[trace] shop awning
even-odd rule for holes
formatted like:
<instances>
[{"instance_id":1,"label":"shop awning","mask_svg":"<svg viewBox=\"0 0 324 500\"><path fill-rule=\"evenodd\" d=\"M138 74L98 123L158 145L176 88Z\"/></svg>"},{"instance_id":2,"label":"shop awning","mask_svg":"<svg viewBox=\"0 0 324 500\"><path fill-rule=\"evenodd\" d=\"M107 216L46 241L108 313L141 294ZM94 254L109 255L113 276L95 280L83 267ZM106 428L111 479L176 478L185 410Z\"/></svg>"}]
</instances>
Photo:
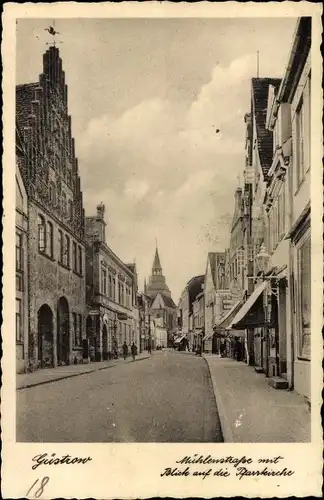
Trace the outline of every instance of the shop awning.
<instances>
[{"instance_id":1,"label":"shop awning","mask_svg":"<svg viewBox=\"0 0 324 500\"><path fill-rule=\"evenodd\" d=\"M261 296L267 285L266 280L256 287L256 288L251 295L235 315L229 324L226 329L228 330L235 329L239 330L251 327L251 328L264 325L264 316L263 301L261 304L260 300Z\"/></svg>"},{"instance_id":2,"label":"shop awning","mask_svg":"<svg viewBox=\"0 0 324 500\"><path fill-rule=\"evenodd\" d=\"M182 336L178 338L173 342L176 343L180 343L186 336L187 335L182 335Z\"/></svg>"},{"instance_id":3,"label":"shop awning","mask_svg":"<svg viewBox=\"0 0 324 500\"><path fill-rule=\"evenodd\" d=\"M239 300L226 314L221 320L219 324L215 325L216 330L219 329L226 329L231 322L231 321L236 314L242 306L243 302L242 300Z\"/></svg>"},{"instance_id":4,"label":"shop awning","mask_svg":"<svg viewBox=\"0 0 324 500\"><path fill-rule=\"evenodd\" d=\"M204 342L214 336L215 330L225 330L228 325L231 321L231 320L242 305L242 300L239 300L226 314L221 320L219 324L214 326L214 330L208 333L203 339Z\"/></svg>"}]
</instances>

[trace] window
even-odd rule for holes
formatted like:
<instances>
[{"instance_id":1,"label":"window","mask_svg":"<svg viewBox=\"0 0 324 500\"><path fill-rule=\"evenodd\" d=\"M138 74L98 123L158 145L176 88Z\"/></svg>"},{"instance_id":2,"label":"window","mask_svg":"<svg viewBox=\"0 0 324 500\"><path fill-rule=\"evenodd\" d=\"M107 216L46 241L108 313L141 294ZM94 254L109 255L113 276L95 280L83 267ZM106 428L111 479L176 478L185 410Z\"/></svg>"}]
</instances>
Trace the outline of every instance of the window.
<instances>
[{"instance_id":1,"label":"window","mask_svg":"<svg viewBox=\"0 0 324 500\"><path fill-rule=\"evenodd\" d=\"M73 318L73 323L74 341L74 345L77 346L78 344L78 332L77 317L77 313L73 312L72 314Z\"/></svg>"},{"instance_id":2,"label":"window","mask_svg":"<svg viewBox=\"0 0 324 500\"><path fill-rule=\"evenodd\" d=\"M62 263L63 263L64 248L63 235L62 231L60 230L58 230L58 234L59 248L59 262Z\"/></svg>"},{"instance_id":3,"label":"window","mask_svg":"<svg viewBox=\"0 0 324 500\"><path fill-rule=\"evenodd\" d=\"M107 294L107 273L105 269L103 269L102 272L102 294L105 295Z\"/></svg>"},{"instance_id":4,"label":"window","mask_svg":"<svg viewBox=\"0 0 324 500\"><path fill-rule=\"evenodd\" d=\"M113 278L112 296L112 299L115 300L116 300L116 280L117 279Z\"/></svg>"},{"instance_id":5,"label":"window","mask_svg":"<svg viewBox=\"0 0 324 500\"><path fill-rule=\"evenodd\" d=\"M108 281L109 282L108 287L109 287L108 290L108 294L111 299L112 297L112 278L111 274L109 274Z\"/></svg>"},{"instance_id":6,"label":"window","mask_svg":"<svg viewBox=\"0 0 324 500\"><path fill-rule=\"evenodd\" d=\"M78 250L78 259L79 273L82 277L83 274L82 263L82 249L79 245Z\"/></svg>"},{"instance_id":7,"label":"window","mask_svg":"<svg viewBox=\"0 0 324 500\"><path fill-rule=\"evenodd\" d=\"M300 243L297 248L297 268L298 276L297 285L298 289L297 294L296 315L298 323L298 355L303 358L310 359L311 357L311 238L309 233Z\"/></svg>"},{"instance_id":8,"label":"window","mask_svg":"<svg viewBox=\"0 0 324 500\"><path fill-rule=\"evenodd\" d=\"M20 299L16 298L16 342L20 342L19 343L23 342L23 317L22 302Z\"/></svg>"},{"instance_id":9,"label":"window","mask_svg":"<svg viewBox=\"0 0 324 500\"><path fill-rule=\"evenodd\" d=\"M73 241L72 244L72 259L73 271L76 272L77 272L77 247L76 242Z\"/></svg>"},{"instance_id":10,"label":"window","mask_svg":"<svg viewBox=\"0 0 324 500\"><path fill-rule=\"evenodd\" d=\"M82 325L83 327L82 318L82 314L79 314L79 327L77 339L77 345L80 346L81 346L82 334Z\"/></svg>"},{"instance_id":11,"label":"window","mask_svg":"<svg viewBox=\"0 0 324 500\"><path fill-rule=\"evenodd\" d=\"M296 161L297 183L297 189L304 178L305 170L304 132L304 126L305 122L304 113L304 104L302 97L296 112Z\"/></svg>"},{"instance_id":12,"label":"window","mask_svg":"<svg viewBox=\"0 0 324 500\"><path fill-rule=\"evenodd\" d=\"M22 239L22 234L16 233L16 270L18 271L22 271L23 269L23 258Z\"/></svg>"},{"instance_id":13,"label":"window","mask_svg":"<svg viewBox=\"0 0 324 500\"><path fill-rule=\"evenodd\" d=\"M65 238L65 263L68 268L70 265L70 240L69 236L66 235Z\"/></svg>"},{"instance_id":14,"label":"window","mask_svg":"<svg viewBox=\"0 0 324 500\"><path fill-rule=\"evenodd\" d=\"M283 189L280 194L279 199L279 239L280 239L284 236L285 232L285 193L284 189Z\"/></svg>"},{"instance_id":15,"label":"window","mask_svg":"<svg viewBox=\"0 0 324 500\"><path fill-rule=\"evenodd\" d=\"M51 222L49 220L47 223L47 252L50 257L53 257L53 226Z\"/></svg>"},{"instance_id":16,"label":"window","mask_svg":"<svg viewBox=\"0 0 324 500\"><path fill-rule=\"evenodd\" d=\"M46 246L46 229L45 222L44 218L40 215L38 215L38 248L40 252L45 252Z\"/></svg>"}]
</instances>

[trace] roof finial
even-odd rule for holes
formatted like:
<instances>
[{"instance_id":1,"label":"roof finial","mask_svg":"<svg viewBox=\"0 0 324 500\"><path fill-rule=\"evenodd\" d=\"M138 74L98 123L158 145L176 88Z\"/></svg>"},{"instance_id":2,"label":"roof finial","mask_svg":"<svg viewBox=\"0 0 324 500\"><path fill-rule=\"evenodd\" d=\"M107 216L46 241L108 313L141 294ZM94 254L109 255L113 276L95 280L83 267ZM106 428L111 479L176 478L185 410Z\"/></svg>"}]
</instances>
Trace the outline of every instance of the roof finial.
<instances>
[{"instance_id":1,"label":"roof finial","mask_svg":"<svg viewBox=\"0 0 324 500\"><path fill-rule=\"evenodd\" d=\"M63 41L57 41L55 37L56 35L60 34L55 28L55 20L53 20L53 24L43 30L48 31L49 34L54 37L53 44L52 42L48 43L45 44L47 45L54 45L54 47L55 47L57 43L63 43Z\"/></svg>"}]
</instances>

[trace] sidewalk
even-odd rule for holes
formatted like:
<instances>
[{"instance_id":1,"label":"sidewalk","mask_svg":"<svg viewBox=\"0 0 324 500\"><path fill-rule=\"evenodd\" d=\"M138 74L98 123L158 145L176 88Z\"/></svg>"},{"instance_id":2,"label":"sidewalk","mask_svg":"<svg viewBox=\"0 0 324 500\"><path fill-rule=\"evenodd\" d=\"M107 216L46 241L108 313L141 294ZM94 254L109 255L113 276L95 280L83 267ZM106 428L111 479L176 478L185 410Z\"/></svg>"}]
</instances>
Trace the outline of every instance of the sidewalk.
<instances>
[{"instance_id":1,"label":"sidewalk","mask_svg":"<svg viewBox=\"0 0 324 500\"><path fill-rule=\"evenodd\" d=\"M253 368L241 362L231 359L205 354L204 357L209 367L218 410L225 442L250 443L256 442L261 443L290 442L311 442L311 414L302 396L292 391L278 390L274 389L267 384L267 380L264 375L256 373Z\"/></svg>"},{"instance_id":2,"label":"sidewalk","mask_svg":"<svg viewBox=\"0 0 324 500\"><path fill-rule=\"evenodd\" d=\"M130 355L125 362L123 358L118 358L117 360L113 360L98 362L92 362L88 364L70 365L57 367L55 368L41 369L31 373L23 374L16 374L16 389L18 390L23 389L56 381L67 378L73 377L98 371L114 367L119 363L133 362ZM138 355L136 358L135 362L152 357L145 352Z\"/></svg>"}]
</instances>

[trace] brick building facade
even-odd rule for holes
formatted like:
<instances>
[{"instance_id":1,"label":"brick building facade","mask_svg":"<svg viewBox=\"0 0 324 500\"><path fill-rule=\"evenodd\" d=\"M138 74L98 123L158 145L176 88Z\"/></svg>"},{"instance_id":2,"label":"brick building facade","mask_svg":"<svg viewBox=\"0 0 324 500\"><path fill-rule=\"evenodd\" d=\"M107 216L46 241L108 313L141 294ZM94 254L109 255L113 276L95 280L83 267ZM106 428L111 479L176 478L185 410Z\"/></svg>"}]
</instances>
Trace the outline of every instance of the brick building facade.
<instances>
[{"instance_id":1,"label":"brick building facade","mask_svg":"<svg viewBox=\"0 0 324 500\"><path fill-rule=\"evenodd\" d=\"M43 56L43 72L36 83L18 85L16 89L16 118L21 131L26 153L21 169L28 197L29 234L28 243L28 290L29 294L28 315L28 362L31 367L46 367L79 362L82 358L82 339L84 335L85 315L85 275L84 210L74 140L71 134L71 118L68 114L67 87L58 48L51 46Z\"/></svg>"}]
</instances>

